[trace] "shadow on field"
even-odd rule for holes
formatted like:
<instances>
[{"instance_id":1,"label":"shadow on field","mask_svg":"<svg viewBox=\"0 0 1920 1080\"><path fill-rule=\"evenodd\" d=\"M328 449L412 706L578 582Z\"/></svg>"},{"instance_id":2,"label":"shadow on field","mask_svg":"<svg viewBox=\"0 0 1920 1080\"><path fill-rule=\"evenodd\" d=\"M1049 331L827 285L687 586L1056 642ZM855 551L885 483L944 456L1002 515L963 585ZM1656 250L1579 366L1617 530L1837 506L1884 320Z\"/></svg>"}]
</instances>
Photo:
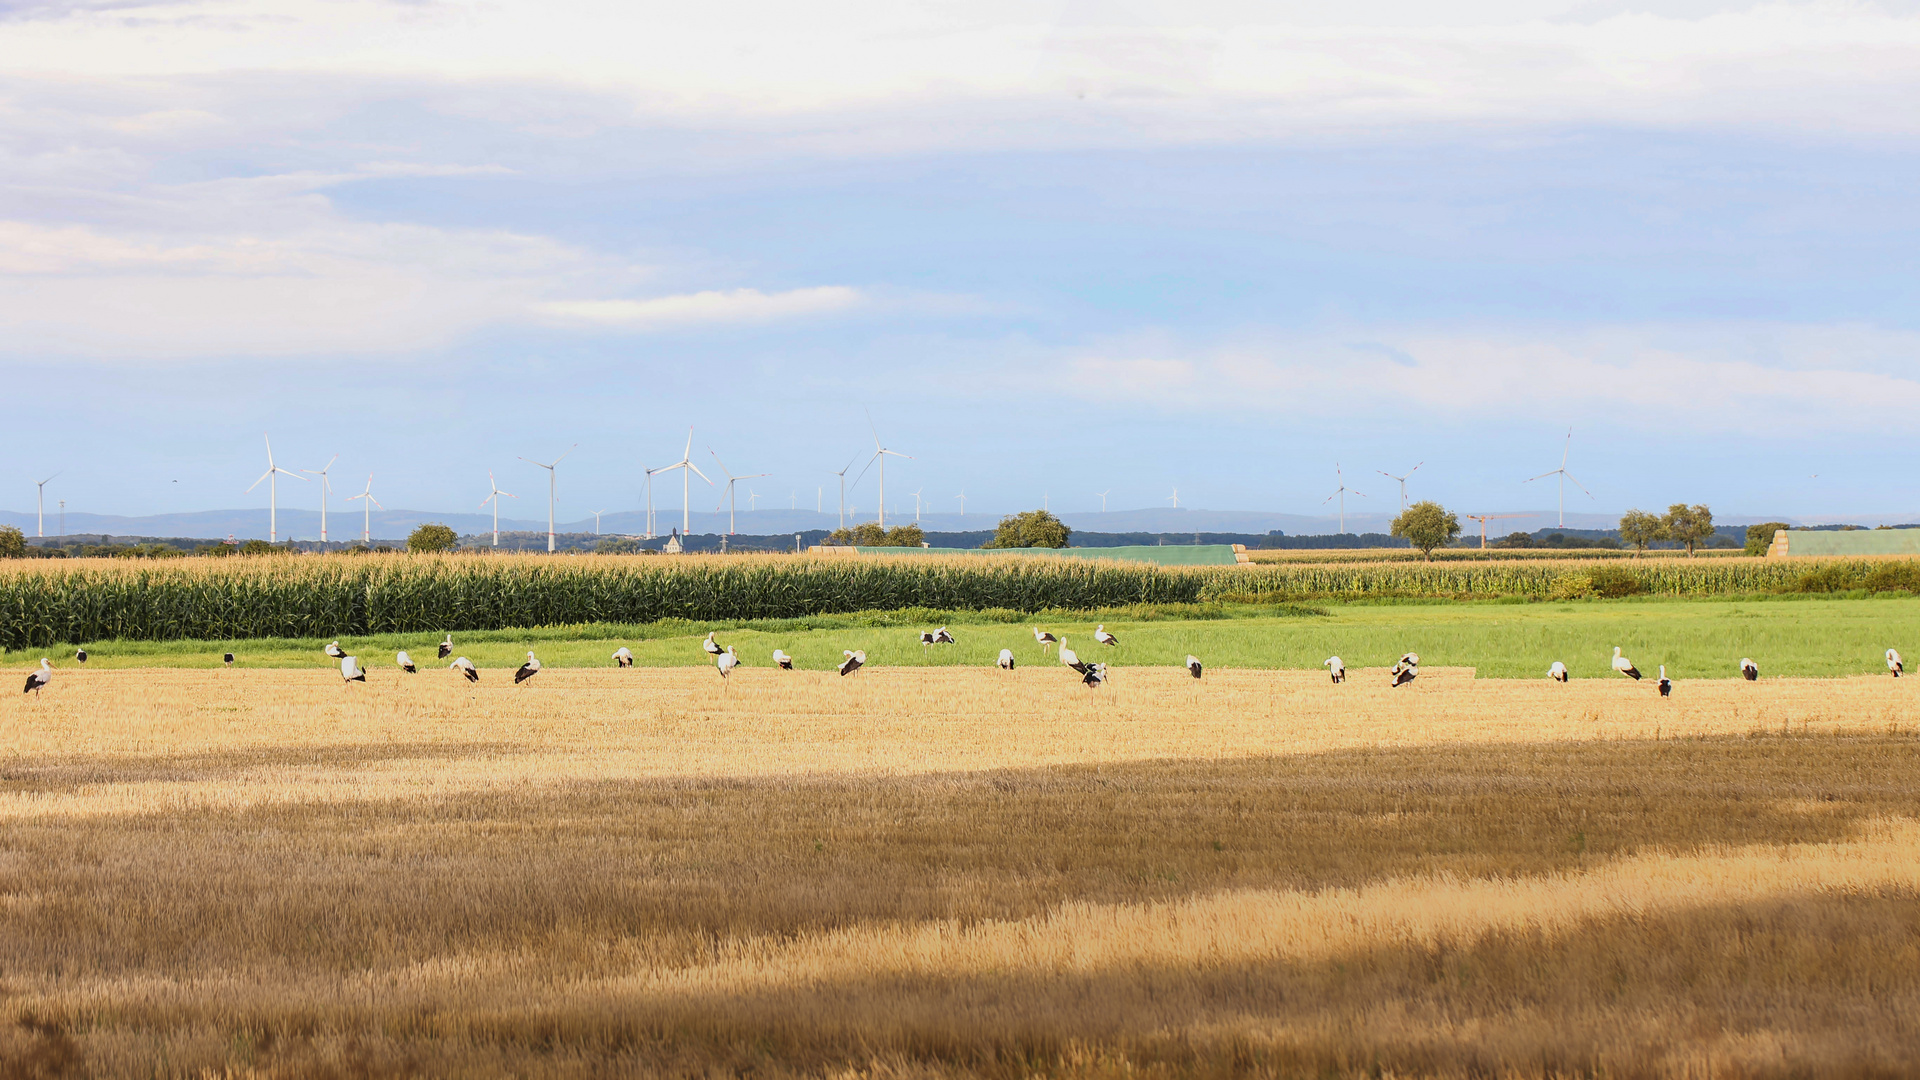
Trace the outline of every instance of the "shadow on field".
<instances>
[{"instance_id":1,"label":"shadow on field","mask_svg":"<svg viewBox=\"0 0 1920 1080\"><path fill-rule=\"evenodd\" d=\"M252 748L240 751L170 753L163 757L143 758L123 754L101 755L13 756L0 761L0 794L70 794L81 788L118 784L186 783L239 781L267 770L296 768L348 770L404 760L457 760L516 756L531 752L520 742L407 742Z\"/></svg>"}]
</instances>

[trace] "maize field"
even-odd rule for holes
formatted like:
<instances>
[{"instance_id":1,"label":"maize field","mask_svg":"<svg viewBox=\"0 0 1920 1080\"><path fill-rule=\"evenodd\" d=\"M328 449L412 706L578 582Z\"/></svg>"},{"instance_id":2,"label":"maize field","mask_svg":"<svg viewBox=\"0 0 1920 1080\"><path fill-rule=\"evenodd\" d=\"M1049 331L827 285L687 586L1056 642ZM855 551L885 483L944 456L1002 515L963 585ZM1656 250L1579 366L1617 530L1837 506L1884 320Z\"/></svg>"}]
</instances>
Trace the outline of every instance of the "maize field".
<instances>
[{"instance_id":1,"label":"maize field","mask_svg":"<svg viewBox=\"0 0 1920 1080\"><path fill-rule=\"evenodd\" d=\"M1689 597L1863 590L1920 592L1920 561L1899 558L1806 560L1741 559L1556 562L1280 564L1179 568L1084 560L941 558L810 559L787 556L694 556L677 558L414 555L149 561L90 560L18 562L0 571L0 649L22 649L85 641L286 638L543 627L590 623L643 623L672 618L717 621L924 608L951 611L1087 610L1145 604L1272 603L1303 599Z\"/></svg>"}]
</instances>

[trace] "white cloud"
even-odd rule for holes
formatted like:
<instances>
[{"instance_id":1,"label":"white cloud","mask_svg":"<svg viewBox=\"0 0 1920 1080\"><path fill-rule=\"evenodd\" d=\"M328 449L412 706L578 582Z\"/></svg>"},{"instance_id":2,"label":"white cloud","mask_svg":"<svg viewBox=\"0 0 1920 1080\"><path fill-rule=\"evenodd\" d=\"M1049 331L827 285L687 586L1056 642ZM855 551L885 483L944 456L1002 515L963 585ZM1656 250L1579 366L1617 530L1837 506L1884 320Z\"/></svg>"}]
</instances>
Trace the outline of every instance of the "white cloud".
<instances>
[{"instance_id":1,"label":"white cloud","mask_svg":"<svg viewBox=\"0 0 1920 1080\"><path fill-rule=\"evenodd\" d=\"M768 294L755 289L715 290L638 300L632 299L555 301L536 305L535 311L567 324L646 329L703 324L757 323L773 320L842 312L859 306L866 298L856 289L840 286L822 286Z\"/></svg>"}]
</instances>

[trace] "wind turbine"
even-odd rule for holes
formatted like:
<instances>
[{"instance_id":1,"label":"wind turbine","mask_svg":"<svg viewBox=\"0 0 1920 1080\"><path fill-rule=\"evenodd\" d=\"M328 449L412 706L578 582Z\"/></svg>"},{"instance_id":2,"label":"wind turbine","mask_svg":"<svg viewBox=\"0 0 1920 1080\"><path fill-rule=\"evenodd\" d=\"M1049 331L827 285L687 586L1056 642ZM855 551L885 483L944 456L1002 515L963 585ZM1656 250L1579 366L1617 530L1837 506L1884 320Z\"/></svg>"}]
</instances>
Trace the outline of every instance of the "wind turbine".
<instances>
[{"instance_id":1,"label":"wind turbine","mask_svg":"<svg viewBox=\"0 0 1920 1080\"><path fill-rule=\"evenodd\" d=\"M1406 480L1423 465L1423 460L1410 470L1406 475L1396 476L1383 470L1375 470L1382 475L1397 481L1400 486L1400 502L1402 513L1407 507Z\"/></svg>"},{"instance_id":2,"label":"wind turbine","mask_svg":"<svg viewBox=\"0 0 1920 1080\"><path fill-rule=\"evenodd\" d=\"M520 460L526 461L548 470L550 474L548 553L555 552L554 508L557 497L557 464L577 448L577 442L550 464L541 463L521 456Z\"/></svg>"},{"instance_id":3,"label":"wind turbine","mask_svg":"<svg viewBox=\"0 0 1920 1080\"><path fill-rule=\"evenodd\" d=\"M270 437L262 436L266 441L269 469L244 491L250 492L263 480L268 481L270 486L270 543L277 543L277 475L284 474L304 482L306 478L291 471L279 468L274 462L271 451Z\"/></svg>"},{"instance_id":4,"label":"wind turbine","mask_svg":"<svg viewBox=\"0 0 1920 1080\"><path fill-rule=\"evenodd\" d=\"M915 500L915 516L914 520L917 525L920 521L921 503L921 497L924 489L922 488L913 493Z\"/></svg>"},{"instance_id":5,"label":"wind turbine","mask_svg":"<svg viewBox=\"0 0 1920 1080\"><path fill-rule=\"evenodd\" d=\"M1173 508L1179 509L1178 494L1177 486L1173 488L1172 494L1170 497Z\"/></svg>"},{"instance_id":6,"label":"wind turbine","mask_svg":"<svg viewBox=\"0 0 1920 1080\"><path fill-rule=\"evenodd\" d=\"M481 508L485 508L489 502L493 502L493 547L498 548L498 529L499 497L517 497L519 496L498 489L494 476L489 470L490 495L480 503Z\"/></svg>"},{"instance_id":7,"label":"wind turbine","mask_svg":"<svg viewBox=\"0 0 1920 1080\"><path fill-rule=\"evenodd\" d=\"M681 461L654 471L662 473L679 469L683 470L683 524L681 532L684 537L690 530L690 478L689 473L701 475L702 479L712 487L712 482L691 463L690 456L691 441L693 429L690 425L688 438Z\"/></svg>"},{"instance_id":8,"label":"wind turbine","mask_svg":"<svg viewBox=\"0 0 1920 1080\"><path fill-rule=\"evenodd\" d=\"M885 503L884 498L885 456L897 456L912 459L912 455L906 455L884 447L880 442L869 411L870 428L873 432L876 451L861 475L877 461L880 465L879 476L879 506L877 524L884 530ZM856 478L855 485L860 481Z\"/></svg>"},{"instance_id":9,"label":"wind turbine","mask_svg":"<svg viewBox=\"0 0 1920 1080\"><path fill-rule=\"evenodd\" d=\"M1333 501L1337 496L1340 500L1339 508L1340 518L1340 534L1344 535L1346 531L1344 523L1344 495L1350 491L1360 497L1366 497L1364 494L1345 486L1339 463L1336 463L1336 474L1339 479L1340 485L1336 492L1323 501L1323 505Z\"/></svg>"},{"instance_id":10,"label":"wind turbine","mask_svg":"<svg viewBox=\"0 0 1920 1080\"><path fill-rule=\"evenodd\" d=\"M646 487L645 539L652 539L656 534L652 483L655 470L645 468L644 464L642 464Z\"/></svg>"},{"instance_id":11,"label":"wind turbine","mask_svg":"<svg viewBox=\"0 0 1920 1080\"><path fill-rule=\"evenodd\" d=\"M734 535L736 531L735 526L736 484L739 479L746 479L764 477L771 474L749 474L736 476L730 472L710 446L709 451L728 480L724 494L729 512L729 522L728 535Z\"/></svg>"},{"instance_id":12,"label":"wind turbine","mask_svg":"<svg viewBox=\"0 0 1920 1080\"><path fill-rule=\"evenodd\" d=\"M960 516L964 518L966 494L963 492L956 496L955 497L960 501L961 505Z\"/></svg>"},{"instance_id":13,"label":"wind turbine","mask_svg":"<svg viewBox=\"0 0 1920 1080\"><path fill-rule=\"evenodd\" d=\"M1571 429L1570 427L1563 448L1563 460L1560 468L1528 479L1524 483L1556 475L1560 476L1559 489L1559 527L1564 529L1564 483L1571 479L1581 491L1588 494L1590 499L1594 498L1591 492L1589 491L1568 473L1565 467L1570 449Z\"/></svg>"},{"instance_id":14,"label":"wind turbine","mask_svg":"<svg viewBox=\"0 0 1920 1080\"><path fill-rule=\"evenodd\" d=\"M318 475L321 480L321 544L328 542L327 513L327 496L330 492L330 481L327 474L339 455L337 453L322 470L300 470L311 475Z\"/></svg>"},{"instance_id":15,"label":"wind turbine","mask_svg":"<svg viewBox=\"0 0 1920 1080\"><path fill-rule=\"evenodd\" d=\"M1106 499L1111 489L1096 494L1101 499L1102 505L1102 513L1107 512Z\"/></svg>"},{"instance_id":16,"label":"wind turbine","mask_svg":"<svg viewBox=\"0 0 1920 1080\"><path fill-rule=\"evenodd\" d=\"M846 467L834 474L839 477L840 485L839 516L839 528L844 529L848 510L845 498L846 488L845 473L850 470L851 466L857 459L857 453L854 459L851 459Z\"/></svg>"},{"instance_id":17,"label":"wind turbine","mask_svg":"<svg viewBox=\"0 0 1920 1080\"><path fill-rule=\"evenodd\" d=\"M379 503L370 495L371 474L369 474L365 488L361 494L348 497L347 501L362 499L366 500L363 504L363 544L370 544L370 507L379 504L384 511L384 505Z\"/></svg>"},{"instance_id":18,"label":"wind turbine","mask_svg":"<svg viewBox=\"0 0 1920 1080\"><path fill-rule=\"evenodd\" d=\"M757 509L757 493L750 487L749 491L750 507L750 512Z\"/></svg>"},{"instance_id":19,"label":"wind turbine","mask_svg":"<svg viewBox=\"0 0 1920 1080\"><path fill-rule=\"evenodd\" d=\"M600 534L600 523L601 515L606 511L602 510L596 510L592 512L595 518L595 525L594 532L596 536Z\"/></svg>"},{"instance_id":20,"label":"wind turbine","mask_svg":"<svg viewBox=\"0 0 1920 1080\"><path fill-rule=\"evenodd\" d=\"M42 481L37 482L37 515L38 519L37 532L37 537L44 538L44 485L60 475L62 471L58 471Z\"/></svg>"}]
</instances>

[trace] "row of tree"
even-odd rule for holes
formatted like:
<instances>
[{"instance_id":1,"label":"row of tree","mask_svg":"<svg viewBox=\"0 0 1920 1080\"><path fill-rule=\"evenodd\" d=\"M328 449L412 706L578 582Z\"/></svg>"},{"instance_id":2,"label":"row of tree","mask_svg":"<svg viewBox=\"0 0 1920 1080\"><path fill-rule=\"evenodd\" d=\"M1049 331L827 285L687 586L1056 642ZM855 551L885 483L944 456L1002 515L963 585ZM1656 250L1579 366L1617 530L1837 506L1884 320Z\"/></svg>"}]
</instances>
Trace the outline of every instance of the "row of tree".
<instances>
[{"instance_id":1,"label":"row of tree","mask_svg":"<svg viewBox=\"0 0 1920 1080\"><path fill-rule=\"evenodd\" d=\"M1621 539L1642 553L1653 542L1668 541L1683 544L1691 557L1698 545L1715 534L1711 509L1703 504L1673 504L1663 516L1635 509L1624 515L1619 524ZM1435 501L1423 501L1410 505L1392 522L1391 535L1406 539L1430 560L1433 549L1451 545L1462 531L1457 517ZM1750 553L1756 537L1755 530L1749 530L1748 546ZM1771 542L1772 534L1770 527L1766 527L1766 541Z\"/></svg>"}]
</instances>

